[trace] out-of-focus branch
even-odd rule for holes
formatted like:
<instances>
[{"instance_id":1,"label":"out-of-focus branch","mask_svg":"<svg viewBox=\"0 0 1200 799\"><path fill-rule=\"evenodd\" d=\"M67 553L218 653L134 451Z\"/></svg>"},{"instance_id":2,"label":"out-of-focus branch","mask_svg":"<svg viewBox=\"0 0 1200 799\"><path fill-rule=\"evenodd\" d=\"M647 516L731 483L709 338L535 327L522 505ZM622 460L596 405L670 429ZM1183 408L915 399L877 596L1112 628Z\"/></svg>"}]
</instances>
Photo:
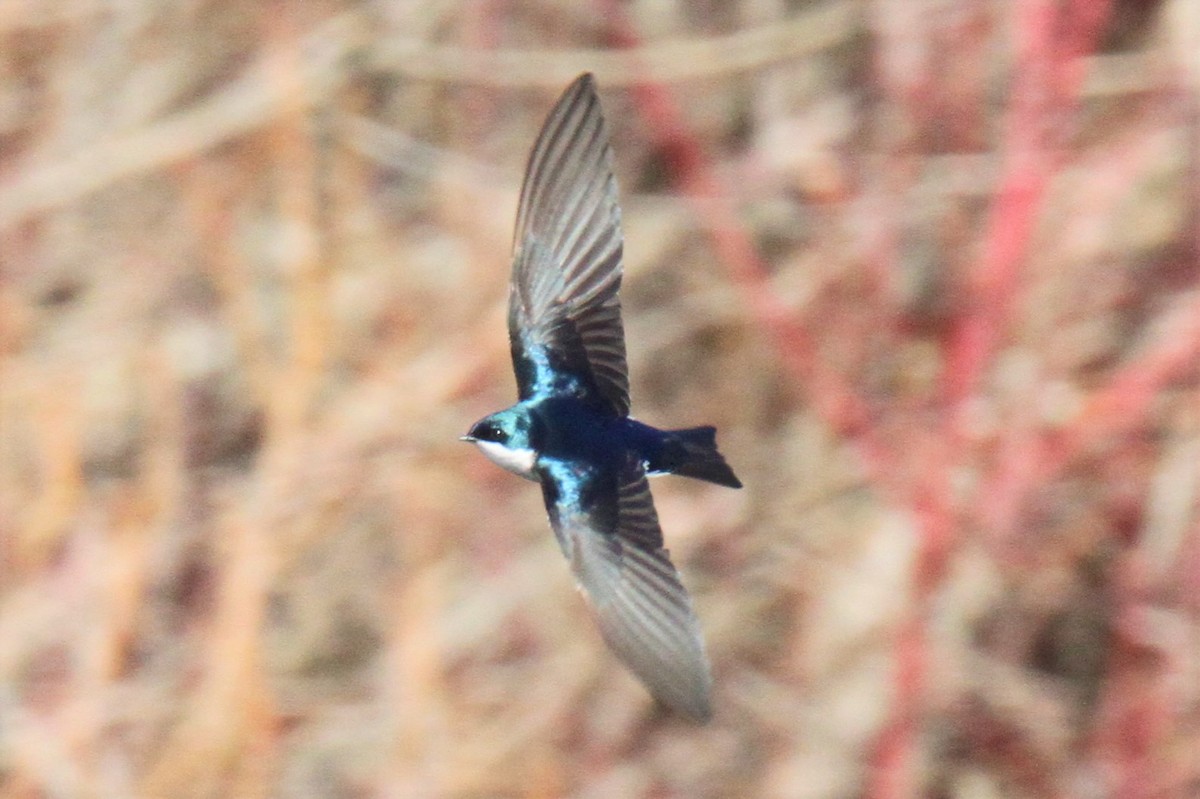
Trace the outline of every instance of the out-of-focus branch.
<instances>
[{"instance_id":1,"label":"out-of-focus branch","mask_svg":"<svg viewBox=\"0 0 1200 799\"><path fill-rule=\"evenodd\" d=\"M277 68L272 62L273 54L266 55L218 92L190 108L135 131L93 143L70 154L45 155L19 171L16 177L0 186L0 230L7 229L38 213L73 202L123 179L152 171L200 154L222 142L261 128L289 111L289 101L275 76ZM296 79L306 87L308 100L315 101L327 96L343 80L345 57L361 44L364 31L361 16L350 11L326 22L295 45L305 57L298 63L304 74Z\"/></svg>"},{"instance_id":2,"label":"out-of-focus branch","mask_svg":"<svg viewBox=\"0 0 1200 799\"><path fill-rule=\"evenodd\" d=\"M603 86L625 86L648 81L668 82L750 71L775 63L792 60L846 41L856 32L854 6L844 0L834 0L780 22L711 37L667 39L651 43L626 42L626 49L519 50L511 49L483 50L436 44L416 38L395 39L372 52L376 67L412 78L501 86L561 86L583 71L592 71Z\"/></svg>"},{"instance_id":3,"label":"out-of-focus branch","mask_svg":"<svg viewBox=\"0 0 1200 799\"><path fill-rule=\"evenodd\" d=\"M896 642L895 697L892 718L880 735L866 794L880 799L908 795L917 743L917 725L927 673L928 645L924 613L953 549L959 521L953 476L965 450L966 406L1002 338L1036 221L1050 181L1061 162L1058 152L1061 122L1074 110L1083 75L1077 60L1089 53L1107 18L1107 2L1075 3L1065 10L1046 0L1025 0L1016 9L1018 52L1012 91L1013 100L1003 124L1004 165L992 208L981 261L969 278L963 317L950 335L943 384L943 446L941 460L930 472L930 486L922 492L918 516L920 521L913 610ZM1058 43L1063 29L1073 34L1066 48Z\"/></svg>"}]
</instances>

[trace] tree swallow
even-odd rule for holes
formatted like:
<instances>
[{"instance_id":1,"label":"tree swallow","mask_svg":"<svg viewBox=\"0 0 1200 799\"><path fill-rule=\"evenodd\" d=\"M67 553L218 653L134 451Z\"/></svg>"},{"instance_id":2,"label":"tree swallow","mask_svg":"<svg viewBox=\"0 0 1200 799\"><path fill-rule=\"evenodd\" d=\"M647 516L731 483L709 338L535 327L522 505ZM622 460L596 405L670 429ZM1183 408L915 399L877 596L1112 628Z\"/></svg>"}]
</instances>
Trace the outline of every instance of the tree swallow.
<instances>
[{"instance_id":1,"label":"tree swallow","mask_svg":"<svg viewBox=\"0 0 1200 799\"><path fill-rule=\"evenodd\" d=\"M611 650L642 680L657 701L695 721L711 717L711 674L697 618L665 547L646 475L678 474L740 489L741 484L717 450L714 427L662 431L630 418L626 355L618 292L621 280L623 239L609 139L592 75L583 74L568 87L549 114L529 158L518 205L507 323L520 401L475 423L463 439L475 443L490 460L519 476L539 482L554 534Z\"/></svg>"}]
</instances>

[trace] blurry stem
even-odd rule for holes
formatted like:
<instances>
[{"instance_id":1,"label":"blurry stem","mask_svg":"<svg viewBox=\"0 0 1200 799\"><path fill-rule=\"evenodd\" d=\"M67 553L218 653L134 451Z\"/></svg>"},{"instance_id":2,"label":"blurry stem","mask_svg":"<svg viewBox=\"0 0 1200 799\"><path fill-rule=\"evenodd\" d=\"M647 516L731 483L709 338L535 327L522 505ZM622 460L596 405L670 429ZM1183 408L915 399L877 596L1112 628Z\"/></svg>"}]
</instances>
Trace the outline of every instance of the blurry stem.
<instances>
[{"instance_id":1,"label":"blurry stem","mask_svg":"<svg viewBox=\"0 0 1200 799\"><path fill-rule=\"evenodd\" d=\"M986 367L992 362L1019 284L1020 273L1048 184L1061 164L1057 127L1073 110L1083 77L1076 60L1090 51L1108 15L1106 1L1077 0L1060 12L1057 4L1046 0L1024 0L1015 7L1017 54L1010 105L1003 126L1002 176L993 203L981 261L969 277L964 316L952 332L945 360L942 462L930 471L931 484L918 508L919 535L913 607L895 646L895 696L891 718L880 735L865 795L880 798L907 795L913 782L914 760L918 746L916 721L920 711L928 656L927 630L924 616L952 552L959 520L954 481L957 466L967 457L966 408ZM1065 48L1058 41L1064 31L1075 35Z\"/></svg>"},{"instance_id":2,"label":"blurry stem","mask_svg":"<svg viewBox=\"0 0 1200 799\"><path fill-rule=\"evenodd\" d=\"M91 142L68 153L39 152L12 177L0 182L0 231L8 231L41 213L72 204L121 181L199 156L222 143L257 131L290 111L295 98L282 95L288 89L277 77L279 69L269 54L254 62L219 90L180 111L136 129ZM305 83L308 102L327 96L344 82L346 55L354 51L364 32L361 15L347 12L329 19L292 46L305 55L293 61L294 81Z\"/></svg>"},{"instance_id":3,"label":"blurry stem","mask_svg":"<svg viewBox=\"0 0 1200 799\"><path fill-rule=\"evenodd\" d=\"M560 87L585 69L593 72L601 84L610 87L640 85L643 81L668 82L702 79L756 71L774 64L794 62L812 53L848 42L857 31L855 3L842 0L822 2L789 15L788 19L723 35L662 39L649 43L622 34L634 32L622 4L601 0L600 6L612 29L619 29L620 49L600 48L495 49L435 43L412 37L395 38L371 50L372 66L411 79L490 86L529 86Z\"/></svg>"},{"instance_id":4,"label":"blurry stem","mask_svg":"<svg viewBox=\"0 0 1200 799\"><path fill-rule=\"evenodd\" d=\"M1194 369L1200 358L1200 291L1172 315L1174 324L1167 326L1150 348L1117 373L1107 386L1091 395L1068 428L1057 435L1043 437L1044 457L1040 458L1038 478L1028 482L1032 486L1052 477L1069 465L1070 461L1099 444L1125 434L1145 420L1153 403L1164 385L1188 369Z\"/></svg>"},{"instance_id":5,"label":"blurry stem","mask_svg":"<svg viewBox=\"0 0 1200 799\"><path fill-rule=\"evenodd\" d=\"M1017 409L1004 421L1005 437L1001 443L998 461L972 503L974 519L985 533L991 546L1003 546L1008 543L1020 519L1020 513L1030 492L1053 475L1043 473L1045 456L1039 415L1042 409L1035 403ZM1087 217L1107 219L1115 225L1130 190L1156 157L1161 157L1171 145L1170 141L1139 130L1137 135L1117 150L1112 174L1098 185L1090 183ZM1064 461L1053 468L1057 471L1065 465ZM1042 378L1034 378L1030 385L1036 385Z\"/></svg>"}]
</instances>

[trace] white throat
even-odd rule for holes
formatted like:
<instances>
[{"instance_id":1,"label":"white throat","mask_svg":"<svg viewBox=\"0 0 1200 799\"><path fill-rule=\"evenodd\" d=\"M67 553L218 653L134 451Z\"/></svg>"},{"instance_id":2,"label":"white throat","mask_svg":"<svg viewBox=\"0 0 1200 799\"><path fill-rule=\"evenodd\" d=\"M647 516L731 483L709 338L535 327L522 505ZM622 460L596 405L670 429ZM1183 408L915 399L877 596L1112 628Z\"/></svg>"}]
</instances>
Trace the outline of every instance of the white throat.
<instances>
[{"instance_id":1,"label":"white throat","mask_svg":"<svg viewBox=\"0 0 1200 799\"><path fill-rule=\"evenodd\" d=\"M489 459L501 467L515 474L528 479L534 479L533 471L536 459L536 451L531 449L514 449L497 442L478 440L474 442Z\"/></svg>"}]
</instances>

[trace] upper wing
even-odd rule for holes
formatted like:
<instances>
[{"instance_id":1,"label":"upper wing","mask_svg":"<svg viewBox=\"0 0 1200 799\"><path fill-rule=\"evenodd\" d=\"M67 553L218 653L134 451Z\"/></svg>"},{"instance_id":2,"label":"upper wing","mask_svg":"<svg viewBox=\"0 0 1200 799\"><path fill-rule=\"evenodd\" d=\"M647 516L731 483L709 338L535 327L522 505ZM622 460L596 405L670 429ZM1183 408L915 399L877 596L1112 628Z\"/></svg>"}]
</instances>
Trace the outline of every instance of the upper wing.
<instances>
[{"instance_id":1,"label":"upper wing","mask_svg":"<svg viewBox=\"0 0 1200 799\"><path fill-rule=\"evenodd\" d=\"M617 415L627 415L629 407L627 367L618 293L622 272L622 238L616 186L607 132L591 74L583 74L568 87L547 118L530 155L519 202L514 241L514 259L508 319L512 356L521 400L541 391L567 392L606 403Z\"/></svg>"},{"instance_id":2,"label":"upper wing","mask_svg":"<svg viewBox=\"0 0 1200 799\"><path fill-rule=\"evenodd\" d=\"M541 467L544 498L555 533L581 588L593 608L606 643L662 703L698 722L710 718L711 673L700 629L688 595L663 546L663 540L644 470L632 460L618 475L561 463Z\"/></svg>"}]
</instances>

